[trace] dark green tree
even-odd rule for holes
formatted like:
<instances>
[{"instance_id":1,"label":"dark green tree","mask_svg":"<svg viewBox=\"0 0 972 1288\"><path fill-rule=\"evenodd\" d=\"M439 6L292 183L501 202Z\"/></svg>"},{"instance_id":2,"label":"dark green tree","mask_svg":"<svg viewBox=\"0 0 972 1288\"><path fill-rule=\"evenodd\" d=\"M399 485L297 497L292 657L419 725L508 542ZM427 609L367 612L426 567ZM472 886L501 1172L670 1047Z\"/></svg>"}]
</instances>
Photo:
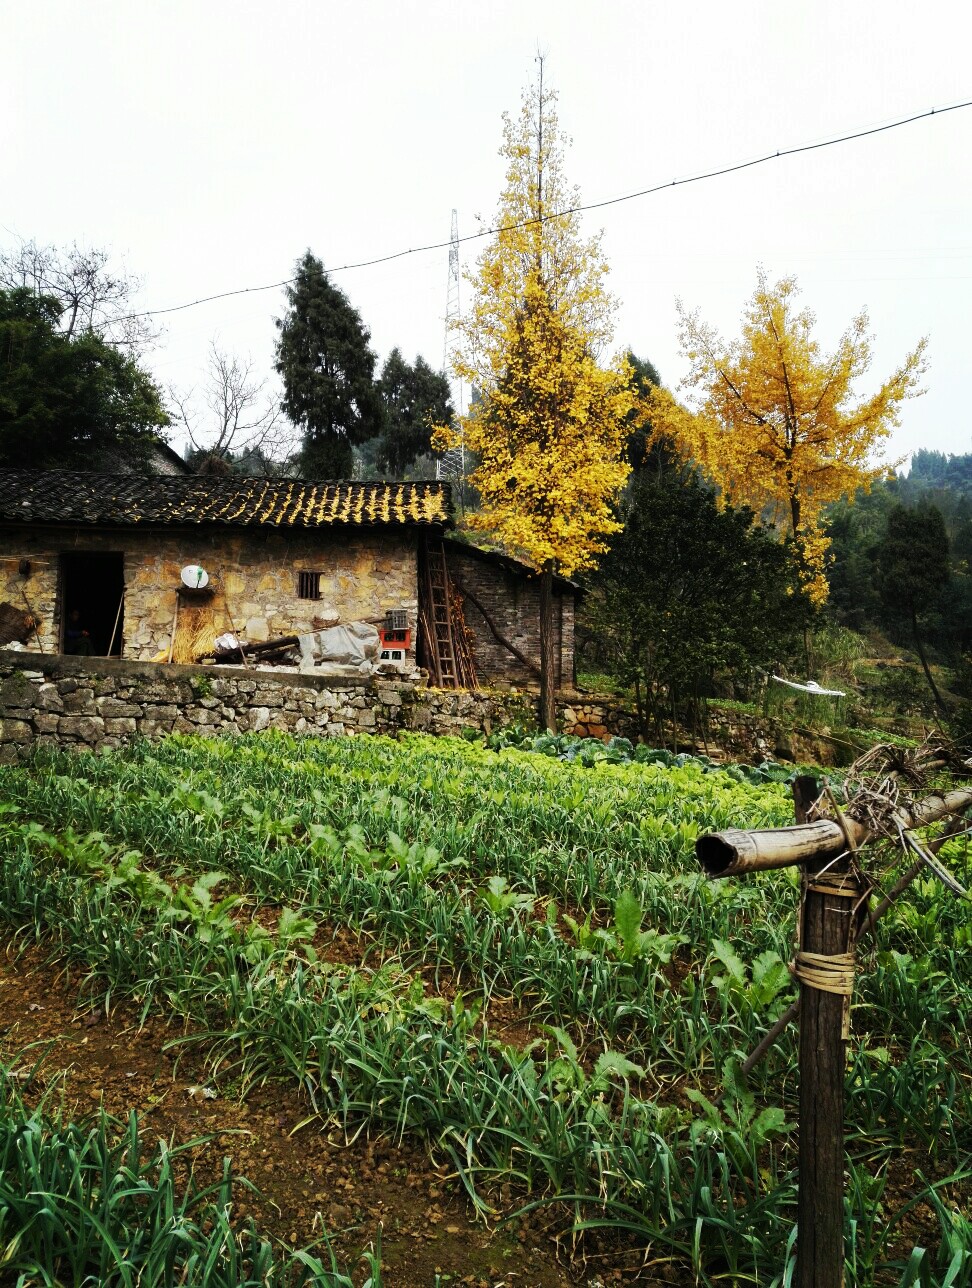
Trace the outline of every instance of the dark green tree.
<instances>
[{"instance_id":1,"label":"dark green tree","mask_svg":"<svg viewBox=\"0 0 972 1288\"><path fill-rule=\"evenodd\" d=\"M950 489L965 495L972 495L972 454L950 455L926 449L919 449L912 457L909 473L905 481L907 497L925 490Z\"/></svg>"},{"instance_id":2,"label":"dark green tree","mask_svg":"<svg viewBox=\"0 0 972 1288\"><path fill-rule=\"evenodd\" d=\"M370 347L370 334L344 293L331 283L321 262L308 250L297 265L294 283L287 288L288 311L284 318L277 320L278 333L276 367L284 383L283 411L304 435L299 461L304 477L333 478L350 477L353 466L353 446L381 434L383 427L383 410L374 379L375 356Z\"/></svg>"},{"instance_id":3,"label":"dark green tree","mask_svg":"<svg viewBox=\"0 0 972 1288\"><path fill-rule=\"evenodd\" d=\"M826 518L826 530L831 542L827 572L831 593L828 607L840 624L857 631L863 631L882 620L882 612L877 555L887 524L887 516L897 503L896 483L878 482L869 491L859 490L853 499L843 498L829 507Z\"/></svg>"},{"instance_id":4,"label":"dark green tree","mask_svg":"<svg viewBox=\"0 0 972 1288\"><path fill-rule=\"evenodd\" d=\"M651 421L645 417L644 404L649 397L651 390L661 384L660 375L650 360L640 358L629 349L626 356L633 372L632 383L638 395L639 404L626 417L631 428L626 445L626 456L634 473L645 471L657 474L670 468L678 455L668 440L660 439L649 447L652 437Z\"/></svg>"},{"instance_id":5,"label":"dark green tree","mask_svg":"<svg viewBox=\"0 0 972 1288\"><path fill-rule=\"evenodd\" d=\"M955 562L965 566L966 573L972 573L972 518L968 518L958 527L952 544L952 552Z\"/></svg>"},{"instance_id":6,"label":"dark green tree","mask_svg":"<svg viewBox=\"0 0 972 1288\"><path fill-rule=\"evenodd\" d=\"M693 715L703 698L712 694L716 678L747 682L754 668L778 665L791 651L807 611L803 597L793 593L795 571L789 549L758 524L748 509L718 508L713 493L693 476L683 480L670 472L659 476L644 472L630 483L619 513L624 525L591 581L590 615L608 656L603 659L623 682L633 685L644 737L652 724L658 734L666 714Z\"/></svg>"},{"instance_id":7,"label":"dark green tree","mask_svg":"<svg viewBox=\"0 0 972 1288\"><path fill-rule=\"evenodd\" d=\"M414 365L409 365L396 346L388 356L378 382L378 388L384 408L385 426L378 455L378 465L393 477L400 477L418 457L431 451L430 441L431 427L451 422L453 414L449 384L444 374L434 371L419 354Z\"/></svg>"},{"instance_id":8,"label":"dark green tree","mask_svg":"<svg viewBox=\"0 0 972 1288\"><path fill-rule=\"evenodd\" d=\"M169 422L158 388L137 364L91 329L68 335L57 326L62 309L57 300L20 288L0 293L0 462L4 467L97 469L116 467L120 458L133 467L143 462L150 446L159 439L158 430Z\"/></svg>"},{"instance_id":9,"label":"dark green tree","mask_svg":"<svg viewBox=\"0 0 972 1288\"><path fill-rule=\"evenodd\" d=\"M936 507L923 502L911 509L897 504L888 514L886 531L878 549L881 597L889 618L894 622L906 618L910 625L915 646L937 706L944 710L945 706L929 667L919 627L919 619L936 607L950 576L948 536L942 514Z\"/></svg>"}]
</instances>

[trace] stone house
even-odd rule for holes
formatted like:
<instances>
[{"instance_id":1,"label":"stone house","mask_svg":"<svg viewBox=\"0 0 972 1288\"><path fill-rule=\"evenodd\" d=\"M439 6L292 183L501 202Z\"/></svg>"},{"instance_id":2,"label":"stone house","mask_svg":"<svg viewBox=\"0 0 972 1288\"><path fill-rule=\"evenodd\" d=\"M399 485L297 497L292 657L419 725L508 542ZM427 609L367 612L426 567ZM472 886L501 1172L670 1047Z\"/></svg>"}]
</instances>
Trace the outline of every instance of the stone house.
<instances>
[{"instance_id":1,"label":"stone house","mask_svg":"<svg viewBox=\"0 0 972 1288\"><path fill-rule=\"evenodd\" d=\"M453 524L450 486L444 482L382 482L270 480L236 476L97 474L79 472L0 470L0 604L28 613L38 626L27 647L54 654L66 652L65 633L80 622L88 634L92 653L142 661L165 660L177 628L177 605L193 597L182 588L181 571L191 564L205 569L210 581L207 618L211 636L228 631L253 644L358 620L380 625L393 613L405 624L404 662L422 661L421 622L430 620L426 572L431 562L441 561L461 600L479 683L533 683L539 658L537 581L530 568L515 560L443 538ZM570 685L573 677L573 619L576 586L558 581L559 682Z\"/></svg>"},{"instance_id":2,"label":"stone house","mask_svg":"<svg viewBox=\"0 0 972 1288\"><path fill-rule=\"evenodd\" d=\"M418 607L417 554L425 534L439 535L452 523L449 487L441 482L400 484L271 480L238 477L105 475L62 471L0 471L0 599L30 612L38 624L37 642L44 652L65 652L65 631L73 612L90 635L93 654L155 661L167 652L173 634L183 567L197 565L205 569L215 590L210 600L215 632L233 631L253 643L351 621L381 622L389 611L404 612L414 631Z\"/></svg>"},{"instance_id":3,"label":"stone house","mask_svg":"<svg viewBox=\"0 0 972 1288\"><path fill-rule=\"evenodd\" d=\"M160 439L150 446L147 464L150 473L163 475L185 475L192 472L186 461L167 443Z\"/></svg>"}]
</instances>

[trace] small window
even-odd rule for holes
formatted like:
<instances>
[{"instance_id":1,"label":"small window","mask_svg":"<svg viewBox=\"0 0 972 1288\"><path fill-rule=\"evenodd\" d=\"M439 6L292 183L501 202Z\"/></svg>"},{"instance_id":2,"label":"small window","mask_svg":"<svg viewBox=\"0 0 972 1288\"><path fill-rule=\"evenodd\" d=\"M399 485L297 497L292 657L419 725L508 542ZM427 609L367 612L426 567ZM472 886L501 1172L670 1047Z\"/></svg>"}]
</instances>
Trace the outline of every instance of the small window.
<instances>
[{"instance_id":1,"label":"small window","mask_svg":"<svg viewBox=\"0 0 972 1288\"><path fill-rule=\"evenodd\" d=\"M320 586L321 572L300 571L298 575L297 593L299 598L316 600L321 598Z\"/></svg>"}]
</instances>

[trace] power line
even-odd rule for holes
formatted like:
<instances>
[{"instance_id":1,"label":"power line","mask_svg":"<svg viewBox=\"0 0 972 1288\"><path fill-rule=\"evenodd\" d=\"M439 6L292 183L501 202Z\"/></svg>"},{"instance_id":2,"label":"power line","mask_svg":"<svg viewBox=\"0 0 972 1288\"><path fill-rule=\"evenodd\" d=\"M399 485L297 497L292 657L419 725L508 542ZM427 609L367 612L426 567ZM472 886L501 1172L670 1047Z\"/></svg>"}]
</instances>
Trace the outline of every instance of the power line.
<instances>
[{"instance_id":1,"label":"power line","mask_svg":"<svg viewBox=\"0 0 972 1288\"><path fill-rule=\"evenodd\" d=\"M597 210L653 195L663 191L737 173L779 159L826 148L889 131L929 118L972 107L972 99L895 120L889 123L856 131L820 141L778 150L759 157L679 179L675 179L605 200L575 206L543 216L539 220L529 219L490 228L457 239L463 243L589 211ZM296 276L273 283L236 289L197 299L183 304L130 314L115 320L122 321L183 311L206 303L250 293L258 293L282 288L296 282ZM405 249L371 259L325 268L326 273L344 272L377 266L413 255L444 249L452 245L450 240Z\"/></svg>"}]
</instances>

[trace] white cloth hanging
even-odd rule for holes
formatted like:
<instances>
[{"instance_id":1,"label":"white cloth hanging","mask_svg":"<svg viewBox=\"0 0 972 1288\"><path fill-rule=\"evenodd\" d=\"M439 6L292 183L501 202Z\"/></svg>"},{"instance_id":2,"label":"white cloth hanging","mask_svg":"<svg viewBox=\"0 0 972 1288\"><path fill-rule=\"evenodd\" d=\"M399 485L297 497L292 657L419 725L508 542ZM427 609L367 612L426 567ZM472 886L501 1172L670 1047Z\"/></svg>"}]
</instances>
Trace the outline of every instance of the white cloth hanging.
<instances>
[{"instance_id":1,"label":"white cloth hanging","mask_svg":"<svg viewBox=\"0 0 972 1288\"><path fill-rule=\"evenodd\" d=\"M818 696L832 696L841 697L846 696L844 691L823 688L815 680L809 680L804 683L795 682L773 674L771 678L775 681L787 687Z\"/></svg>"}]
</instances>

